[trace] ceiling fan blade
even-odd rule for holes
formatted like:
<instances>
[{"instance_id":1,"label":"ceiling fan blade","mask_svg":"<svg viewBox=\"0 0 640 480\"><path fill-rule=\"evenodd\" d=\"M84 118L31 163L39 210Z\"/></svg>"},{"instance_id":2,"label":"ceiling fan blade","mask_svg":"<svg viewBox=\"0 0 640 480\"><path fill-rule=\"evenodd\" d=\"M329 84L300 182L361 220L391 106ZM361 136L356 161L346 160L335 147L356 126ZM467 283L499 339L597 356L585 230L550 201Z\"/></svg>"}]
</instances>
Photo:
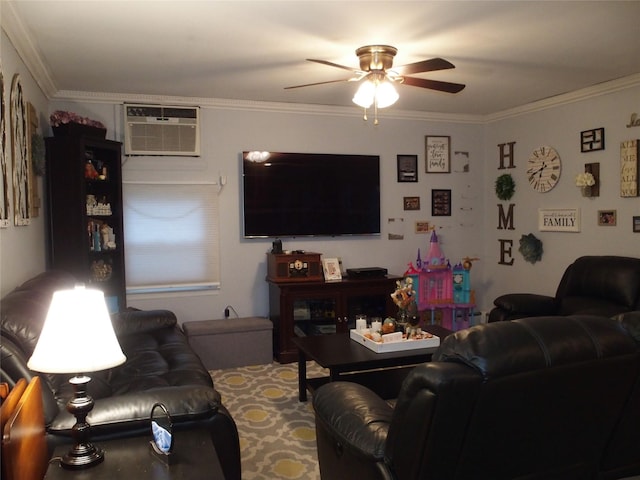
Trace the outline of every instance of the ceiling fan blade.
<instances>
[{"instance_id":1,"label":"ceiling fan blade","mask_svg":"<svg viewBox=\"0 0 640 480\"><path fill-rule=\"evenodd\" d=\"M412 77L403 77L403 82L404 84L413 86L451 93L457 93L464 89L466 85L455 83L447 82L424 79Z\"/></svg>"},{"instance_id":2,"label":"ceiling fan blade","mask_svg":"<svg viewBox=\"0 0 640 480\"><path fill-rule=\"evenodd\" d=\"M425 72L456 68L453 64L441 58L435 58L401 66L392 69L402 75L412 74Z\"/></svg>"},{"instance_id":3,"label":"ceiling fan blade","mask_svg":"<svg viewBox=\"0 0 640 480\"><path fill-rule=\"evenodd\" d=\"M307 61L309 61L338 68L346 70L357 73L361 72L360 71L360 70L345 66L341 65L331 62L323 60L313 59L307 59Z\"/></svg>"},{"instance_id":4,"label":"ceiling fan blade","mask_svg":"<svg viewBox=\"0 0 640 480\"><path fill-rule=\"evenodd\" d=\"M284 87L284 89L292 89L311 86L321 85L326 84L343 82L347 82L352 80L350 77L349 79L345 79L326 81L307 84L306 84Z\"/></svg>"}]
</instances>

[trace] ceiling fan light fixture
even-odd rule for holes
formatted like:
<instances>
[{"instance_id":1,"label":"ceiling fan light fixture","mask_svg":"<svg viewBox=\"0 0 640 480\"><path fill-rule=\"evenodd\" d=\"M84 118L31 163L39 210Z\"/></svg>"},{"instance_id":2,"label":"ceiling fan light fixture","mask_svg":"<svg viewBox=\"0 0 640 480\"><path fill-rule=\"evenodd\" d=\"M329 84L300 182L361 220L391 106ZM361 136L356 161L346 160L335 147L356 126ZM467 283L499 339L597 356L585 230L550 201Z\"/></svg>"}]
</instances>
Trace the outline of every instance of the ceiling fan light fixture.
<instances>
[{"instance_id":1,"label":"ceiling fan light fixture","mask_svg":"<svg viewBox=\"0 0 640 480\"><path fill-rule=\"evenodd\" d=\"M396 90L390 81L385 79L377 85L376 94L376 99L375 101L378 108L385 108L394 104L398 100L399 96Z\"/></svg>"},{"instance_id":2,"label":"ceiling fan light fixture","mask_svg":"<svg viewBox=\"0 0 640 480\"><path fill-rule=\"evenodd\" d=\"M392 105L398 100L399 96L396 90L390 81L385 78L381 79L369 79L362 83L356 92L352 100L357 105L365 109L371 107L374 103L377 108L385 108Z\"/></svg>"},{"instance_id":3,"label":"ceiling fan light fixture","mask_svg":"<svg viewBox=\"0 0 640 480\"><path fill-rule=\"evenodd\" d=\"M355 104L365 109L370 107L373 103L375 99L376 91L376 87L372 81L366 80L360 85L355 94L352 100Z\"/></svg>"}]
</instances>

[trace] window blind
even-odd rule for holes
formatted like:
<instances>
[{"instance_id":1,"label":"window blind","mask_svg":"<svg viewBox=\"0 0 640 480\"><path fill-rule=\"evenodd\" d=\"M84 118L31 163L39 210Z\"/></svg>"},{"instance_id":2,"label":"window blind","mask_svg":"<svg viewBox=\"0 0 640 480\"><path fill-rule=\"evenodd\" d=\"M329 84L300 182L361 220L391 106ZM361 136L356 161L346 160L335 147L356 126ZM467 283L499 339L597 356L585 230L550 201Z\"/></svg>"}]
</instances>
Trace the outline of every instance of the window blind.
<instances>
[{"instance_id":1,"label":"window blind","mask_svg":"<svg viewBox=\"0 0 640 480\"><path fill-rule=\"evenodd\" d=\"M218 192L214 184L198 183L164 183L124 182L123 191L127 293L145 293L152 292L209 289L219 287L219 229Z\"/></svg>"}]
</instances>

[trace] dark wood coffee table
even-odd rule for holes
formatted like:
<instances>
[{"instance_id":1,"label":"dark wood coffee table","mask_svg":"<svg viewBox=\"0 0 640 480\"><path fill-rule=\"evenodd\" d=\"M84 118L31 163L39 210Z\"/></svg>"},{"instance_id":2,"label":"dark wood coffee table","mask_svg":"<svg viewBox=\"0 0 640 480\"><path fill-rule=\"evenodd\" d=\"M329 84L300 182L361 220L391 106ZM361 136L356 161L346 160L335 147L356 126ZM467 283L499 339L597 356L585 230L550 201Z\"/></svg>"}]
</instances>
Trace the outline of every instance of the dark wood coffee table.
<instances>
[{"instance_id":1,"label":"dark wood coffee table","mask_svg":"<svg viewBox=\"0 0 640 480\"><path fill-rule=\"evenodd\" d=\"M298 369L299 389L299 401L307 401L307 389L312 391L328 381L345 380L352 381L366 385L384 398L394 398L397 394L401 384L410 369L415 365L429 361L437 347L385 353L376 353L364 346L350 339L348 332L325 335L315 335L303 337L294 337L293 342L299 349ZM306 362L309 360L313 360L322 367L329 369L329 377L307 379ZM428 325L422 329L443 339L453 332L437 325Z\"/></svg>"}]
</instances>

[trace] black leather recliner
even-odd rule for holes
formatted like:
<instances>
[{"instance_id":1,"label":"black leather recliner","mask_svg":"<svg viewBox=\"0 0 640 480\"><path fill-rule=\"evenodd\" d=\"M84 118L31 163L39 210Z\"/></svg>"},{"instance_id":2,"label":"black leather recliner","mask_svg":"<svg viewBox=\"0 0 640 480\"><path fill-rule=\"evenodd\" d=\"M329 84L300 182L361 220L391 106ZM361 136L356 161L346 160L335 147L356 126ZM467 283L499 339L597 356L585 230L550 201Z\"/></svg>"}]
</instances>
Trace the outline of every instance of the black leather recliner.
<instances>
[{"instance_id":1,"label":"black leather recliner","mask_svg":"<svg viewBox=\"0 0 640 480\"><path fill-rule=\"evenodd\" d=\"M491 310L487 321L491 322L538 316L587 314L611 317L617 314L636 310L640 310L640 259L620 256L584 256L575 260L564 272L554 297L530 293L511 293L500 296L494 300L495 308Z\"/></svg>"},{"instance_id":2,"label":"black leather recliner","mask_svg":"<svg viewBox=\"0 0 640 480\"><path fill-rule=\"evenodd\" d=\"M317 445L321 477L328 480L341 478L418 480L560 480L613 478L640 473L640 428L638 424L640 363L640 349L622 322L607 318L588 316L540 317L483 325L460 331L446 338L430 362L415 368L405 380L394 407L363 386L347 382L333 382L320 387L312 397L316 418ZM620 445L627 449L615 456Z\"/></svg>"},{"instance_id":3,"label":"black leather recliner","mask_svg":"<svg viewBox=\"0 0 640 480\"><path fill-rule=\"evenodd\" d=\"M223 404L209 374L196 354L191 348L173 313L165 310L127 311L115 315L112 319L121 347L127 359L124 364L107 371L91 373L88 391L96 403L87 418L91 428L91 438L97 443L102 440L149 434L151 409L155 402L163 402L170 413L176 430L202 429L209 431L226 479L241 480L239 437L235 422ZM66 411L66 404L73 394L67 376L30 372L26 363L36 345L54 291L74 287L75 279L70 274L58 271L47 271L33 278L6 295L0 303L1 338L0 381L14 385L20 377L29 381L35 375L41 376L47 439L50 451L58 445L72 442L71 431L76 419Z\"/></svg>"}]
</instances>

